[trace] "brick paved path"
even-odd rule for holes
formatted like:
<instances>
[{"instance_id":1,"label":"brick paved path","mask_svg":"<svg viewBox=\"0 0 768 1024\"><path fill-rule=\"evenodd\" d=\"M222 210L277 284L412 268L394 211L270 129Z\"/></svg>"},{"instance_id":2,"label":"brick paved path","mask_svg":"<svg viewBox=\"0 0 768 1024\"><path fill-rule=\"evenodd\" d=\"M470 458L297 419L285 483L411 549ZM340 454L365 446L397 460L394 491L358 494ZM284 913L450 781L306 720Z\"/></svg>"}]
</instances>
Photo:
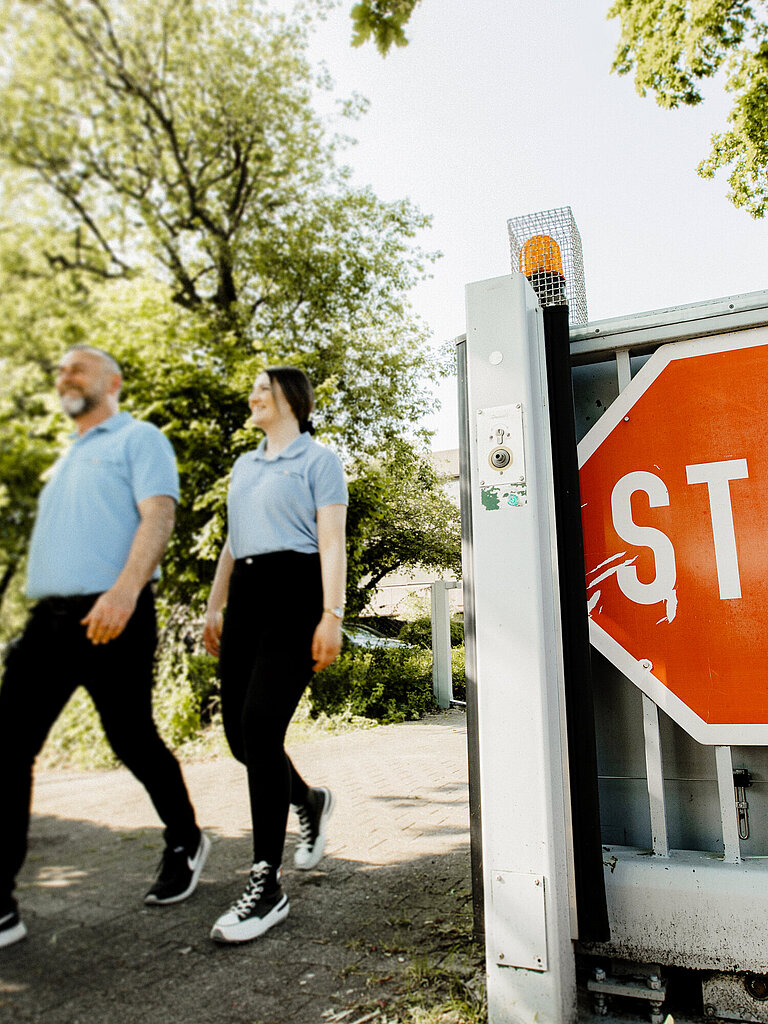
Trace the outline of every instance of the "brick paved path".
<instances>
[{"instance_id":1,"label":"brick paved path","mask_svg":"<svg viewBox=\"0 0 768 1024\"><path fill-rule=\"evenodd\" d=\"M310 782L331 786L337 798L326 857L314 872L300 873L290 868L297 823L292 819L286 857L285 887L292 902L287 922L252 944L218 947L207 938L212 922L242 892L249 864L249 819L244 769L230 758L185 765L185 774L200 820L213 839L213 849L197 892L188 902L167 908L146 908L142 902L162 849L161 829L142 787L124 770L90 773L45 772L37 776L29 858L20 879L19 902L30 933L27 941L0 953L0 1023L11 1024L310 1024L339 1021L353 1024L347 1009L388 994L419 955L437 963L471 916L465 719L460 711L451 711L416 722L318 738L291 748L297 766Z\"/></svg>"}]
</instances>

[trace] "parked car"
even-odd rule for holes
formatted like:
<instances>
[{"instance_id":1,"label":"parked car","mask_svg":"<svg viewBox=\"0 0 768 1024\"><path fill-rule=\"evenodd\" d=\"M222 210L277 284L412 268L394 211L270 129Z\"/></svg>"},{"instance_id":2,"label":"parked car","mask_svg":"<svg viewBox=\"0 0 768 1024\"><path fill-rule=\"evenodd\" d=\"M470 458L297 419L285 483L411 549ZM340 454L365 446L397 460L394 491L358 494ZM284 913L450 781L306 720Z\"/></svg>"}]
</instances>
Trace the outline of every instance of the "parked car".
<instances>
[{"instance_id":1,"label":"parked car","mask_svg":"<svg viewBox=\"0 0 768 1024\"><path fill-rule=\"evenodd\" d=\"M346 643L354 647L359 647L367 649L378 649L382 648L395 649L408 649L411 645L392 637L388 637L369 625L343 623L342 632Z\"/></svg>"}]
</instances>

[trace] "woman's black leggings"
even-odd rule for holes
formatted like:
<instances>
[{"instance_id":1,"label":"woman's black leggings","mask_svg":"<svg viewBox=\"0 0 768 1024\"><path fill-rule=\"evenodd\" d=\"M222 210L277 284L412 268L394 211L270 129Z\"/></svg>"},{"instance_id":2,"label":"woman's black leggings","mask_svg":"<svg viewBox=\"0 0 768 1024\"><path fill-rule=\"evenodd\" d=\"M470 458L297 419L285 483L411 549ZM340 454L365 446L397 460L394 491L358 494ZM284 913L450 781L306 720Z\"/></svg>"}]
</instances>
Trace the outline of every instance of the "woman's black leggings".
<instances>
[{"instance_id":1,"label":"woman's black leggings","mask_svg":"<svg viewBox=\"0 0 768 1024\"><path fill-rule=\"evenodd\" d=\"M228 742L235 757L247 766L253 831L254 863L265 861L276 868L281 865L289 805L307 803L307 786L294 767L283 746L288 724L312 675L311 643L314 631L322 616L323 602L319 555L282 551L236 560L230 582L220 649L220 672L223 721Z\"/></svg>"}]
</instances>

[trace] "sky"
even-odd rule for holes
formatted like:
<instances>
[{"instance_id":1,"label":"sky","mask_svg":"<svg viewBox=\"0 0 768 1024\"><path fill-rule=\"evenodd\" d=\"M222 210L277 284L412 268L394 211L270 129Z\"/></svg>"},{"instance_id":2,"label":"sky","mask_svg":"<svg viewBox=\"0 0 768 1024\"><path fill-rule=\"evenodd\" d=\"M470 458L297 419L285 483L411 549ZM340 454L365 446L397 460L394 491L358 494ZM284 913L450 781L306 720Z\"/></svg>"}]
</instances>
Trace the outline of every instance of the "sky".
<instances>
[{"instance_id":1,"label":"sky","mask_svg":"<svg viewBox=\"0 0 768 1024\"><path fill-rule=\"evenodd\" d=\"M661 110L652 97L638 97L631 76L617 76L609 71L621 27L606 17L609 0L422 0L408 28L409 45L382 58L371 42L358 50L351 47L350 0L331 14L315 36L310 55L326 62L340 97L357 91L371 102L369 112L351 130L358 143L345 154L356 184L369 185L385 201L408 197L433 218L432 228L418 237L419 245L443 253L431 276L411 293L412 308L430 326L435 345L465 332L464 294L467 283L510 273L507 221L510 217L570 205L581 235L590 321L767 288L768 221L757 221L728 202L725 175L707 181L696 174L697 164L708 155L711 133L725 129L729 100L720 80L708 84L703 105L674 111ZM428 422L435 430L434 450L457 446L455 381L440 387L443 411Z\"/></svg>"}]
</instances>

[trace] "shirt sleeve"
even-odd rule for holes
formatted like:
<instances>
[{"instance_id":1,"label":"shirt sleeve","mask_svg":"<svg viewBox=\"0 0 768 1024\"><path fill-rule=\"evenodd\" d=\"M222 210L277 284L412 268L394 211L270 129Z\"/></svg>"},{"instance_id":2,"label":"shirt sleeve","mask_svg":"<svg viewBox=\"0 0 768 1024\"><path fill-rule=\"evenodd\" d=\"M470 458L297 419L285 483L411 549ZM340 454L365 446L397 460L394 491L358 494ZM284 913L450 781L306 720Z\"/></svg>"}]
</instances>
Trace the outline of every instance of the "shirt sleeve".
<instances>
[{"instance_id":1,"label":"shirt sleeve","mask_svg":"<svg viewBox=\"0 0 768 1024\"><path fill-rule=\"evenodd\" d=\"M174 450L169 440L157 427L148 423L137 423L131 440L130 451L131 481L134 499L138 503L151 497L168 496L179 502L179 478Z\"/></svg>"},{"instance_id":2,"label":"shirt sleeve","mask_svg":"<svg viewBox=\"0 0 768 1024\"><path fill-rule=\"evenodd\" d=\"M348 505L348 490L341 461L335 453L326 449L324 453L324 457L315 463L312 483L312 490L316 509L317 508L338 504Z\"/></svg>"}]
</instances>

